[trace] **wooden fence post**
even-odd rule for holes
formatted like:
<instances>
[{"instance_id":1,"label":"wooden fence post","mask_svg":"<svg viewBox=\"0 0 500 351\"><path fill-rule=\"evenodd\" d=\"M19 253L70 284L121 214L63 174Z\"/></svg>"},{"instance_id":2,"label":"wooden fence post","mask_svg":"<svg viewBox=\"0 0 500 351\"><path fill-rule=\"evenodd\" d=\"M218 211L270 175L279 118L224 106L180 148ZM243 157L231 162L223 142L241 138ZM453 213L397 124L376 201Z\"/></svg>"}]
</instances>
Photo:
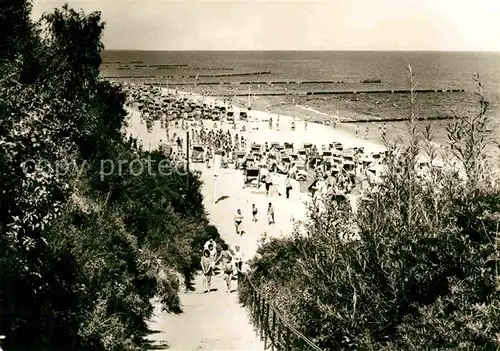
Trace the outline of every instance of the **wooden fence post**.
<instances>
[{"instance_id":1,"label":"wooden fence post","mask_svg":"<svg viewBox=\"0 0 500 351\"><path fill-rule=\"evenodd\" d=\"M265 311L264 316L265 320L264 325L264 349L267 349L267 339L269 328L268 329L269 323L269 303L266 302L265 307Z\"/></svg>"},{"instance_id":2,"label":"wooden fence post","mask_svg":"<svg viewBox=\"0 0 500 351\"><path fill-rule=\"evenodd\" d=\"M272 311L272 320L271 337L271 350L274 351L275 343L275 335L276 335L275 331L276 315L273 309Z\"/></svg>"},{"instance_id":3,"label":"wooden fence post","mask_svg":"<svg viewBox=\"0 0 500 351\"><path fill-rule=\"evenodd\" d=\"M259 314L260 334L260 338L261 342L263 340L264 332L264 308L265 300L263 295L259 301Z\"/></svg>"},{"instance_id":4,"label":"wooden fence post","mask_svg":"<svg viewBox=\"0 0 500 351\"><path fill-rule=\"evenodd\" d=\"M257 317L257 326L259 329L259 337L262 336L262 325L260 323L260 295L261 294L257 293L257 311L256 309Z\"/></svg>"},{"instance_id":5,"label":"wooden fence post","mask_svg":"<svg viewBox=\"0 0 500 351\"><path fill-rule=\"evenodd\" d=\"M281 320L278 320L278 331L276 337L277 335L277 346L278 350L281 350L281 324L282 324Z\"/></svg>"}]
</instances>

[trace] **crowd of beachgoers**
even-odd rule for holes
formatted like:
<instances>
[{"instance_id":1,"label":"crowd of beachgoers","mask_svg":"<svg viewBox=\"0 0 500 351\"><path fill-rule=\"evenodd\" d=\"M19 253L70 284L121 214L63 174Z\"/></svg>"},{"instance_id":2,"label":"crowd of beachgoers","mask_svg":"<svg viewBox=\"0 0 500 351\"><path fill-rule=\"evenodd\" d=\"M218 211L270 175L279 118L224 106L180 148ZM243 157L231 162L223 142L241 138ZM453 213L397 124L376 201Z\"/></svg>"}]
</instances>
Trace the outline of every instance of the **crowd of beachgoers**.
<instances>
[{"instance_id":1,"label":"crowd of beachgoers","mask_svg":"<svg viewBox=\"0 0 500 351\"><path fill-rule=\"evenodd\" d=\"M167 156L179 162L186 162L187 155L185 135L190 132L189 160L196 163L203 162L210 168L217 153L222 154L222 168L229 167L242 170L245 176L245 185L258 187L265 185L268 194L275 175L282 175L287 179L294 179L300 182L308 183L307 189L312 192L329 189L336 194L349 194L360 181L375 180L380 174L382 161L386 152L376 152L366 153L363 147L346 147L339 142L332 142L327 145L316 145L312 143L296 145L292 142L279 143L269 140L261 144L249 142L245 134L253 125L249 123L251 111L239 111L227 101L211 101L203 96L193 96L149 86L126 84L125 89L128 94L127 104L140 110L141 123L146 123L149 130L157 120L165 131L165 137L160 146ZM280 129L279 117L273 120L272 115L267 122L270 128ZM292 120L287 128L282 122L281 128L297 129L296 121ZM303 124L303 128L307 130L307 119Z\"/></svg>"}]
</instances>

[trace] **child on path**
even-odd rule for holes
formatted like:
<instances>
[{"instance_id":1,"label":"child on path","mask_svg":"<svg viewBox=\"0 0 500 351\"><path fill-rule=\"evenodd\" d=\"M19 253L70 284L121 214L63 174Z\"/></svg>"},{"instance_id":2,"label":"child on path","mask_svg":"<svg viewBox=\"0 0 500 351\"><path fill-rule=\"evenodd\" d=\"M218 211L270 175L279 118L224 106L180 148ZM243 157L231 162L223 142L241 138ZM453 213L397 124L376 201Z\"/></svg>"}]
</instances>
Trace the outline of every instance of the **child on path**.
<instances>
[{"instance_id":1,"label":"child on path","mask_svg":"<svg viewBox=\"0 0 500 351\"><path fill-rule=\"evenodd\" d=\"M269 202L267 213L268 215L268 224L270 225L275 223L274 216L274 209L272 205L273 204Z\"/></svg>"},{"instance_id":2,"label":"child on path","mask_svg":"<svg viewBox=\"0 0 500 351\"><path fill-rule=\"evenodd\" d=\"M237 235L241 235L241 225L244 217L243 216L241 212L241 209L238 209L237 212L234 217L234 220L236 232Z\"/></svg>"},{"instance_id":3,"label":"child on path","mask_svg":"<svg viewBox=\"0 0 500 351\"><path fill-rule=\"evenodd\" d=\"M203 255L201 259L201 264L203 276L203 281L204 293L210 292L211 286L211 280L213 273L213 261L211 257L210 256L210 251L208 250L204 250Z\"/></svg>"}]
</instances>

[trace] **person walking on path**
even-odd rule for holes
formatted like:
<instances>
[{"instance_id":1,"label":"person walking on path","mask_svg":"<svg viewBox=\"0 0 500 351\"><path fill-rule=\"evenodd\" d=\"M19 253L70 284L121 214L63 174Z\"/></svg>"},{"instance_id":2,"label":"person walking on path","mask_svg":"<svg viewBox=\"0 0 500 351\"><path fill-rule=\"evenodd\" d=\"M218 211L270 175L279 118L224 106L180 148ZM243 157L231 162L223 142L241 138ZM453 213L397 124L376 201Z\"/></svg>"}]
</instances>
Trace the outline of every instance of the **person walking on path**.
<instances>
[{"instance_id":1,"label":"person walking on path","mask_svg":"<svg viewBox=\"0 0 500 351\"><path fill-rule=\"evenodd\" d=\"M273 224L275 223L274 214L274 209L271 202L269 202L268 207L267 213L268 217L268 225Z\"/></svg>"},{"instance_id":2,"label":"person walking on path","mask_svg":"<svg viewBox=\"0 0 500 351\"><path fill-rule=\"evenodd\" d=\"M204 250L205 250L209 249L209 245L212 244L215 249L217 245L215 239L215 235L213 235L211 239L210 239L206 242L205 242L204 246Z\"/></svg>"},{"instance_id":3,"label":"person walking on path","mask_svg":"<svg viewBox=\"0 0 500 351\"><path fill-rule=\"evenodd\" d=\"M235 252L233 256L235 266L239 272L242 270L243 257L243 253L240 251L240 247L241 246L237 245L235 247Z\"/></svg>"},{"instance_id":4,"label":"person walking on path","mask_svg":"<svg viewBox=\"0 0 500 351\"><path fill-rule=\"evenodd\" d=\"M215 267L217 256L217 252L216 245L211 243L209 243L208 248L212 264L212 268L214 275L215 273Z\"/></svg>"},{"instance_id":5,"label":"person walking on path","mask_svg":"<svg viewBox=\"0 0 500 351\"><path fill-rule=\"evenodd\" d=\"M201 259L201 264L203 276L203 281L204 293L206 293L210 292L211 286L211 281L213 273L213 266L214 268L212 257L211 259L210 251L208 250L203 250L203 255Z\"/></svg>"},{"instance_id":6,"label":"person walking on path","mask_svg":"<svg viewBox=\"0 0 500 351\"><path fill-rule=\"evenodd\" d=\"M230 256L229 255L227 262L223 264L224 277L226 284L226 288L227 288L226 292L229 293L231 292L231 286L232 280L234 273L234 269L235 267L232 261L232 257Z\"/></svg>"},{"instance_id":7,"label":"person walking on path","mask_svg":"<svg viewBox=\"0 0 500 351\"><path fill-rule=\"evenodd\" d=\"M258 211L255 205L256 204L252 204L252 214L253 218L252 220L253 222L257 222L257 217Z\"/></svg>"},{"instance_id":8,"label":"person walking on path","mask_svg":"<svg viewBox=\"0 0 500 351\"><path fill-rule=\"evenodd\" d=\"M286 194L286 198L289 199L290 192L292 189L292 187L289 175L287 174L284 182Z\"/></svg>"},{"instance_id":9,"label":"person walking on path","mask_svg":"<svg viewBox=\"0 0 500 351\"><path fill-rule=\"evenodd\" d=\"M216 262L216 265L220 260L222 264L223 267L224 265L232 255L227 244L223 244L222 246L222 250L220 255Z\"/></svg>"},{"instance_id":10,"label":"person walking on path","mask_svg":"<svg viewBox=\"0 0 500 351\"><path fill-rule=\"evenodd\" d=\"M238 209L237 212L234 217L234 220L236 232L237 235L241 235L241 225L243 221L243 217L244 218L241 212L241 209Z\"/></svg>"}]
</instances>

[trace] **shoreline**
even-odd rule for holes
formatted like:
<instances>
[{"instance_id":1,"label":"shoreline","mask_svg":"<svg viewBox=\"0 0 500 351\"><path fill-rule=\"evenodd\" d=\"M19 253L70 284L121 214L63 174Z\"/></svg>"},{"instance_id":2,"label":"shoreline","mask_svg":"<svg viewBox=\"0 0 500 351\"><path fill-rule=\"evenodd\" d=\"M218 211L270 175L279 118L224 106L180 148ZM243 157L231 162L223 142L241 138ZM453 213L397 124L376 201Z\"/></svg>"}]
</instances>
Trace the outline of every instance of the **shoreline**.
<instances>
[{"instance_id":1,"label":"shoreline","mask_svg":"<svg viewBox=\"0 0 500 351\"><path fill-rule=\"evenodd\" d=\"M305 137L295 138L298 134L305 129L304 123L305 115L297 115L293 116L285 110L284 113L271 109L270 113L266 112L265 109L251 109L249 112L245 107L237 103L233 105L233 110L237 116L240 111L245 111L249 114L248 122L236 120L237 127L250 122L255 117L259 122L258 131L265 131L266 135L270 131L278 132L285 135L287 142L291 140L302 140L302 143L312 141L312 139L316 139L313 135L319 131L321 136L327 129L337 139L328 139L325 137L318 138L323 142L313 142L321 149L322 144L327 144L334 141L342 142L346 147L363 146L368 153L382 151L386 149L380 136L375 134L373 127L368 139L355 137L355 124L338 122L336 129L332 126L315 122L313 118L308 122L308 134L311 135L310 140ZM167 94L177 94L182 97L186 97L194 101L202 100L203 102L215 104L224 105L223 101L216 96L203 96L200 94L192 92L181 91L164 87L157 87L163 92ZM270 130L267 123L271 116L275 122L279 116L281 129L279 131L275 129ZM290 124L294 119L296 122L296 131L291 131ZM320 111L308 110L311 115L320 114ZM292 108L299 109L304 109L295 104ZM364 130L360 130L360 135L364 135ZM263 144L262 137L257 141ZM245 133L252 133L251 129ZM266 140L271 143L274 140ZM249 138L250 142L254 141Z\"/></svg>"}]
</instances>

